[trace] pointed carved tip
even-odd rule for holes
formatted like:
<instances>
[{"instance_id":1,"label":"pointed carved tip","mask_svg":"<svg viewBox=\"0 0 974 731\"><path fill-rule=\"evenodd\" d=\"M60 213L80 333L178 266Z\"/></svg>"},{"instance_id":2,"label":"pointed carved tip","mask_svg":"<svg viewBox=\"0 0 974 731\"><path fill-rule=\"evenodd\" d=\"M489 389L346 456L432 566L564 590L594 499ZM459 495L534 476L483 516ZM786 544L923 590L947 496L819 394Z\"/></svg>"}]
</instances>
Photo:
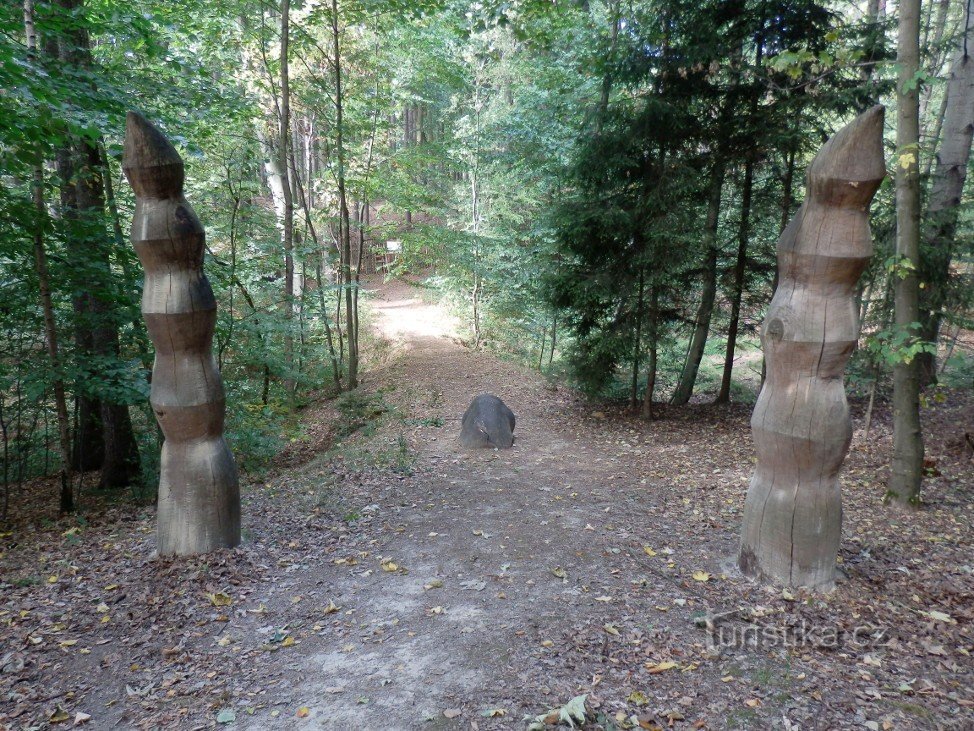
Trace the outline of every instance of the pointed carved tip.
<instances>
[{"instance_id":1,"label":"pointed carved tip","mask_svg":"<svg viewBox=\"0 0 974 731\"><path fill-rule=\"evenodd\" d=\"M129 111L126 120L126 133L123 160L123 167L128 168L178 164L183 161L176 150L166 137L157 128L141 115L134 111Z\"/></svg>"},{"instance_id":2,"label":"pointed carved tip","mask_svg":"<svg viewBox=\"0 0 974 731\"><path fill-rule=\"evenodd\" d=\"M853 184L866 183L872 184L863 187L870 188L867 201L886 175L883 139L885 108L881 105L875 105L860 114L848 124L833 135L821 149L809 169L809 178L814 181L841 181Z\"/></svg>"},{"instance_id":3,"label":"pointed carved tip","mask_svg":"<svg viewBox=\"0 0 974 731\"><path fill-rule=\"evenodd\" d=\"M159 196L170 195L177 195L181 192L183 179L183 162L177 151L161 131L137 112L129 111L126 120L126 130L122 166L123 170L138 194Z\"/></svg>"},{"instance_id":4,"label":"pointed carved tip","mask_svg":"<svg viewBox=\"0 0 974 731\"><path fill-rule=\"evenodd\" d=\"M883 132L885 120L885 108L882 104L877 104L863 112L848 126L856 128L855 136L869 140L878 137L881 141Z\"/></svg>"}]
</instances>

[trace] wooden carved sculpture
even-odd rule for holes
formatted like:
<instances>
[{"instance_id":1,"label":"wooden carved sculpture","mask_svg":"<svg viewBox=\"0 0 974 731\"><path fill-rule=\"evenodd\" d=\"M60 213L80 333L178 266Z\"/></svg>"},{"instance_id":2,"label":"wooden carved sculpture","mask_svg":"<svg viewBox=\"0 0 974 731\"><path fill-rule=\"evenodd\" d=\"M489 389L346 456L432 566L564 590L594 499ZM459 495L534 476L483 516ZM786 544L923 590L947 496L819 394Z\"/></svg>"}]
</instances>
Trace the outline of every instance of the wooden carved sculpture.
<instances>
[{"instance_id":1,"label":"wooden carved sculpture","mask_svg":"<svg viewBox=\"0 0 974 731\"><path fill-rule=\"evenodd\" d=\"M841 497L838 475L851 441L851 423L843 383L845 366L858 341L859 327L854 288L873 251L867 209L886 172L882 144L884 107L875 105L833 136L821 149L808 169L806 199L777 242L779 283L762 328L761 337L767 365L767 378L750 421L757 453L757 465L746 497L739 565L744 573L787 585L829 590L833 586L841 529Z\"/></svg>"},{"instance_id":2,"label":"wooden carved sculpture","mask_svg":"<svg viewBox=\"0 0 974 731\"><path fill-rule=\"evenodd\" d=\"M137 196L131 238L145 272L142 311L155 351L150 401L165 438L162 449L158 505L158 548L160 554L194 554L237 545L240 539L240 506L237 469L224 435L225 398L221 376L211 351L216 315L216 301L203 271L204 230L183 194L184 168L181 158L163 134L137 113L128 112L123 169Z\"/></svg>"}]
</instances>

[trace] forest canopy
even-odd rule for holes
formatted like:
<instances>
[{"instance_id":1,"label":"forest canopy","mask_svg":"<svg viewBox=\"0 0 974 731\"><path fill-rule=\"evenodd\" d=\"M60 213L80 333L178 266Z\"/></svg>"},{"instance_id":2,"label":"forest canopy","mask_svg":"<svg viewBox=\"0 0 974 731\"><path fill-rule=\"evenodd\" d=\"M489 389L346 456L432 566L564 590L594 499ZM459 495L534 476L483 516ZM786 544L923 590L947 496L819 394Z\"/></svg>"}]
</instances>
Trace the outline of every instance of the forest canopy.
<instances>
[{"instance_id":1,"label":"forest canopy","mask_svg":"<svg viewBox=\"0 0 974 731\"><path fill-rule=\"evenodd\" d=\"M187 193L207 230L206 268L219 304L214 346L228 393L229 433L244 469L257 469L277 451L297 409L317 396L356 388L362 366L360 315L363 277L425 271L434 296L450 302L468 330L468 345L501 350L601 397L624 399L650 417L654 402L753 400L764 376L757 328L776 285L775 241L802 201L804 170L821 143L858 113L879 102L894 110L906 88L896 89L898 15L884 2L787 1L422 3L399 1L324 2L29 0L0 8L0 161L4 182L0 194L0 412L4 427L4 490L61 462L75 472L99 468L102 486L152 485L160 438L145 404L152 351L138 311L142 272L127 239L134 199L120 169L125 112L136 109L171 137L187 163ZM914 154L922 201L919 257L906 263L897 249L893 177L886 178L872 211L875 254L858 289L863 338L850 370L852 389L885 398L895 364L914 362L928 398L938 398L936 384L969 382L971 362L963 334L971 324L969 135L963 132L970 87L949 81L963 71L970 20L965 3L931 2L918 20L918 65L910 83L918 98L919 147L898 150L889 114L885 138L890 171ZM894 318L894 289L916 270L919 302L913 329Z\"/></svg>"}]
</instances>

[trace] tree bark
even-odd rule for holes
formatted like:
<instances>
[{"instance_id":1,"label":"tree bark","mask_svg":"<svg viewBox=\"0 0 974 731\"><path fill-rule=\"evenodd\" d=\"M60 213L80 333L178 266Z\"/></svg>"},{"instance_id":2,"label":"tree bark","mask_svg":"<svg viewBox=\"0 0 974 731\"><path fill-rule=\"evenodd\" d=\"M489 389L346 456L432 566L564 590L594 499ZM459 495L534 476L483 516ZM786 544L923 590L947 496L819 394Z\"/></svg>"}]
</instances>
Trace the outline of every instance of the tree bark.
<instances>
[{"instance_id":1,"label":"tree bark","mask_svg":"<svg viewBox=\"0 0 974 731\"><path fill-rule=\"evenodd\" d=\"M76 353L76 369L84 373L86 363L90 361L94 352L93 331L91 324L92 296L86 289L84 276L85 264L81 259L81 247L77 243L80 226L77 202L75 153L73 141L67 139L55 151L55 164L59 181L59 211L69 243L67 253L72 265L69 269L73 320L72 324ZM100 468L104 458L104 447L99 400L79 388L75 394L75 428L73 436L71 463L72 468L83 472ZM68 44L62 45L53 34L45 41L45 50L49 57L65 65L74 63L74 56L68 53ZM66 13L72 13L77 3L66 0L59 0L59 7Z\"/></svg>"},{"instance_id":2,"label":"tree bark","mask_svg":"<svg viewBox=\"0 0 974 731\"><path fill-rule=\"evenodd\" d=\"M647 364L647 383L642 404L641 414L644 419L654 419L653 402L657 377L659 318L659 290L655 281L650 287L649 330L650 343Z\"/></svg>"},{"instance_id":3,"label":"tree bark","mask_svg":"<svg viewBox=\"0 0 974 731\"><path fill-rule=\"evenodd\" d=\"M83 278L75 283L74 307L79 316L77 338L86 368L90 368L92 360L116 360L120 353L118 327L114 314L116 306L104 218L106 207L99 145L78 139L71 141L70 165L61 164L62 202L73 214L71 252L78 257L78 266L72 269ZM74 462L77 469L101 468L100 488L126 486L139 472L139 456L127 404L114 403L110 396L101 393L99 398L79 395L79 427L76 435ZM58 5L71 19L69 27L58 39L60 61L65 65L83 70L91 67L90 41L82 16L83 0L58 0Z\"/></svg>"},{"instance_id":4,"label":"tree bark","mask_svg":"<svg viewBox=\"0 0 974 731\"><path fill-rule=\"evenodd\" d=\"M359 357L356 324L355 300L352 290L354 284L352 279L350 217L346 187L345 165L343 77L342 79L339 8L337 0L332 0L332 18L333 66L335 79L336 133L337 184L340 210L339 221L339 235L341 250L341 267L344 286L346 326L346 333L348 345L347 362L348 373L347 388L352 390L358 387L358 375Z\"/></svg>"},{"instance_id":5,"label":"tree bark","mask_svg":"<svg viewBox=\"0 0 974 731\"><path fill-rule=\"evenodd\" d=\"M745 165L744 178L742 192L741 213L738 236L738 250L733 275L733 284L730 319L721 386L715 403L730 403L731 383L744 287L744 279L746 271L746 258L750 232L750 216L753 190L754 162L749 159Z\"/></svg>"},{"instance_id":6,"label":"tree bark","mask_svg":"<svg viewBox=\"0 0 974 731\"><path fill-rule=\"evenodd\" d=\"M613 79L611 70L607 68L603 76L598 111L596 117L595 134L600 135L605 116L607 112ZM605 60L608 65L613 62L618 39L621 17L619 10L619 1L609 2L608 9L611 19L610 46Z\"/></svg>"},{"instance_id":7,"label":"tree bark","mask_svg":"<svg viewBox=\"0 0 974 731\"><path fill-rule=\"evenodd\" d=\"M896 218L896 251L898 269L895 284L895 324L898 330L915 332L919 318L919 284L918 280L920 229L919 132L919 97L918 92L920 0L901 0L899 7L897 103ZM919 362L916 358L908 359L900 356L893 367L893 455L887 495L887 501L902 506L915 506L919 504L924 450L919 413Z\"/></svg>"},{"instance_id":8,"label":"tree bark","mask_svg":"<svg viewBox=\"0 0 974 731\"><path fill-rule=\"evenodd\" d=\"M46 343L53 376L53 386L58 428L60 492L60 511L65 514L74 510L74 500L71 479L71 450L70 427L65 388L61 367L56 321L51 297L50 282L44 238L44 222L48 216L44 201L44 182L43 163L39 158L33 169L32 196L36 217L33 236L35 267L38 278L40 300L45 326ZM37 55L37 38L34 20L34 0L24 0L23 8L28 59L33 60ZM3 514L7 516L5 503Z\"/></svg>"},{"instance_id":9,"label":"tree bark","mask_svg":"<svg viewBox=\"0 0 974 731\"><path fill-rule=\"evenodd\" d=\"M325 331L329 357L332 365L332 376L337 390L341 391L341 370L329 321L329 316L324 293L324 285L322 273L322 260L325 254L323 244L319 237L311 215L310 188L311 168L309 164L307 173L309 188L306 192L300 177L296 176L295 179L298 203L304 214L305 225L318 253L315 266L315 273L321 311L321 318Z\"/></svg>"},{"instance_id":10,"label":"tree bark","mask_svg":"<svg viewBox=\"0 0 974 731\"><path fill-rule=\"evenodd\" d=\"M240 503L237 470L232 454L224 438L225 398L222 379L211 350L216 317L216 300L202 268L206 233L183 194L184 170L181 158L165 137L142 117L130 111L127 122L123 168L136 194L136 206L132 228L132 240L146 273L141 310L156 351L150 401L165 438L161 455L157 521L159 554L187 555L238 545L240 539Z\"/></svg>"},{"instance_id":11,"label":"tree bark","mask_svg":"<svg viewBox=\"0 0 974 731\"><path fill-rule=\"evenodd\" d=\"M294 357L294 339L292 329L292 322L294 315L295 276L294 253L294 208L289 164L291 144L290 88L289 71L290 0L281 0L280 62L280 110L278 147L283 206L283 243L285 263L285 331L284 342L286 375L285 388L289 395L293 396L296 387Z\"/></svg>"},{"instance_id":12,"label":"tree bark","mask_svg":"<svg viewBox=\"0 0 974 731\"><path fill-rule=\"evenodd\" d=\"M671 401L674 405L685 405L692 395L709 332L710 325L716 299L718 250L717 236L725 167L723 161L717 161L712 169L705 226L703 231L706 254L702 278L701 301L698 310L685 364Z\"/></svg>"},{"instance_id":13,"label":"tree bark","mask_svg":"<svg viewBox=\"0 0 974 731\"><path fill-rule=\"evenodd\" d=\"M635 310L635 327L633 345L632 367L630 401L630 409L635 412L638 402L638 380L641 357L641 344L644 301L644 281L645 269L641 267L639 273L637 302Z\"/></svg>"},{"instance_id":14,"label":"tree bark","mask_svg":"<svg viewBox=\"0 0 974 731\"><path fill-rule=\"evenodd\" d=\"M745 501L739 564L745 574L787 585L829 590L833 586L841 529L841 495L838 476L851 440L852 428L843 383L844 370L860 336L855 299L856 285L872 254L868 207L886 172L882 143L883 107L877 106L865 112L831 138L819 152L808 170L806 200L777 242L780 283L763 325L761 337L768 364L768 377L750 420L758 460Z\"/></svg>"},{"instance_id":15,"label":"tree bark","mask_svg":"<svg viewBox=\"0 0 974 731\"><path fill-rule=\"evenodd\" d=\"M974 34L972 30L972 3L967 1L962 31L954 60L951 66L946 93L942 136L927 207L920 275L925 286L920 295L920 321L923 326L920 337L937 346L954 250L962 192L964 188L974 132L974 56ZM918 357L922 387L937 380L937 353L922 353Z\"/></svg>"}]
</instances>

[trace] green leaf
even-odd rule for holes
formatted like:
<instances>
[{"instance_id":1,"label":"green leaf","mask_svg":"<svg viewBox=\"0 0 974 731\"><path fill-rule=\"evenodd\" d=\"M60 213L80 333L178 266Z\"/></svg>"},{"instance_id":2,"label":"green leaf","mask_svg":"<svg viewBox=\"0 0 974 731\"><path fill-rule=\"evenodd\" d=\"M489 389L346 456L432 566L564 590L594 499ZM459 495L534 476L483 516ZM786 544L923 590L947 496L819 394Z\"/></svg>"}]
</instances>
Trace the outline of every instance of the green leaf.
<instances>
[{"instance_id":1,"label":"green leaf","mask_svg":"<svg viewBox=\"0 0 974 731\"><path fill-rule=\"evenodd\" d=\"M217 723L222 724L230 724L236 721L236 714L234 710L230 709L223 709L217 714L216 719Z\"/></svg>"}]
</instances>

